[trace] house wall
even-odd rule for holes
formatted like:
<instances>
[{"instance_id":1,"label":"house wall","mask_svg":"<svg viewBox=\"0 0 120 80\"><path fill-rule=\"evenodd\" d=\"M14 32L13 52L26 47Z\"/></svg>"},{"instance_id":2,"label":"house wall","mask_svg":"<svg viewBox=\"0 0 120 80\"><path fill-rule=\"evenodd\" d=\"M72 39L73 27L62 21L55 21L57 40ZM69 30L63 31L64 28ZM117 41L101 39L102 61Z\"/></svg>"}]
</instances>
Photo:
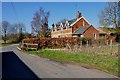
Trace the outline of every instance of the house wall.
<instances>
[{"instance_id":1,"label":"house wall","mask_svg":"<svg viewBox=\"0 0 120 80\"><path fill-rule=\"evenodd\" d=\"M74 24L71 28L67 29L59 30L51 32L51 36L52 38L55 37L74 37L76 36L71 34L80 27L83 26L83 20L84 22L84 26L86 26L91 25L83 18L81 19ZM95 34L96 35L96 39L99 39L99 34L97 30L92 26L83 34L83 37L86 37L95 38Z\"/></svg>"},{"instance_id":2,"label":"house wall","mask_svg":"<svg viewBox=\"0 0 120 80\"><path fill-rule=\"evenodd\" d=\"M95 39L95 35L96 35L96 39L99 39L99 32L92 26L87 30L86 31L83 35L84 35L84 37L92 38Z\"/></svg>"},{"instance_id":3,"label":"house wall","mask_svg":"<svg viewBox=\"0 0 120 80\"><path fill-rule=\"evenodd\" d=\"M57 31L51 32L51 36L52 38L55 37L72 37L72 28L68 28L70 29L64 29L63 31L59 30Z\"/></svg>"},{"instance_id":4,"label":"house wall","mask_svg":"<svg viewBox=\"0 0 120 80\"><path fill-rule=\"evenodd\" d=\"M84 22L84 26L86 26L90 24L85 20L83 18L81 19L72 26L72 32L73 32L79 28L79 27L83 26L83 20Z\"/></svg>"}]
</instances>

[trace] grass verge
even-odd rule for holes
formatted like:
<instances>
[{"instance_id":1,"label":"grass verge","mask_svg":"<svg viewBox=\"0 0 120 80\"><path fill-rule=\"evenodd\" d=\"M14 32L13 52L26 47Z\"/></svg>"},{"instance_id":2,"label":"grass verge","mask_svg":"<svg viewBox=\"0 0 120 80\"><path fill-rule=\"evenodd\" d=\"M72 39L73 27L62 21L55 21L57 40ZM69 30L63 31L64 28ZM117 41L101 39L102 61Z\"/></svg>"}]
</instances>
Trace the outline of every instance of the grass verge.
<instances>
[{"instance_id":1,"label":"grass verge","mask_svg":"<svg viewBox=\"0 0 120 80\"><path fill-rule=\"evenodd\" d=\"M106 55L92 54L78 53L68 52L70 53L63 51L57 51L51 50L47 50L43 49L45 50L41 50L37 52L35 51L30 51L26 53L32 54L36 54L40 56L41 57L48 58L54 60L63 62L68 63L73 63L83 65L87 65L93 68L94 68L110 73L116 75L118 75L118 65L119 67L118 62L118 57L114 56Z\"/></svg>"},{"instance_id":2,"label":"grass verge","mask_svg":"<svg viewBox=\"0 0 120 80\"><path fill-rule=\"evenodd\" d=\"M0 47L12 45L10 44L14 44L13 43L9 43L9 41L6 42L6 45L3 40L0 40Z\"/></svg>"},{"instance_id":3,"label":"grass verge","mask_svg":"<svg viewBox=\"0 0 120 80\"><path fill-rule=\"evenodd\" d=\"M0 43L0 47L8 46L14 44L12 43L5 43L7 44L2 43L1 45Z\"/></svg>"}]
</instances>

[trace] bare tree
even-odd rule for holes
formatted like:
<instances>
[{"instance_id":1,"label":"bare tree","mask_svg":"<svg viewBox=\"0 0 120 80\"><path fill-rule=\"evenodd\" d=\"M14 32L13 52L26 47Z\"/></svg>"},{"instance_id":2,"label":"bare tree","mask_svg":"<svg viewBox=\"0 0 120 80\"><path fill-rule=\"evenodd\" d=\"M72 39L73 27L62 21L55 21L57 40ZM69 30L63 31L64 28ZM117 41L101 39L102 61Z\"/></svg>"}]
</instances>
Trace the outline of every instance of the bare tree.
<instances>
[{"instance_id":1,"label":"bare tree","mask_svg":"<svg viewBox=\"0 0 120 80\"><path fill-rule=\"evenodd\" d=\"M2 22L0 22L0 29L2 33Z\"/></svg>"},{"instance_id":2,"label":"bare tree","mask_svg":"<svg viewBox=\"0 0 120 80\"><path fill-rule=\"evenodd\" d=\"M10 23L6 21L3 21L2 24L2 32L4 35L4 42L6 45L7 35L10 25Z\"/></svg>"},{"instance_id":3,"label":"bare tree","mask_svg":"<svg viewBox=\"0 0 120 80\"><path fill-rule=\"evenodd\" d=\"M20 42L21 41L23 37L22 33L26 31L25 25L22 23L14 23L16 24L12 24L10 29L9 32L10 32L9 35L9 39L14 42ZM14 39L13 40L13 38L14 38Z\"/></svg>"},{"instance_id":4,"label":"bare tree","mask_svg":"<svg viewBox=\"0 0 120 80\"><path fill-rule=\"evenodd\" d=\"M22 31L25 32L26 30L25 25L22 23L14 23L16 24L12 24L10 30L9 29L11 35L12 34L18 34L20 31L22 27Z\"/></svg>"},{"instance_id":5,"label":"bare tree","mask_svg":"<svg viewBox=\"0 0 120 80\"><path fill-rule=\"evenodd\" d=\"M111 26L115 28L119 27L118 26L118 22L119 20L118 15L119 11L118 6L118 2L109 2L107 6L102 10L99 16L100 22L101 25L105 27Z\"/></svg>"},{"instance_id":6,"label":"bare tree","mask_svg":"<svg viewBox=\"0 0 120 80\"><path fill-rule=\"evenodd\" d=\"M109 2L108 4L103 10L99 16L100 22L101 25L105 27L107 27L111 26L115 29L116 33L116 40L115 38L116 42L120 42L120 2Z\"/></svg>"},{"instance_id":7,"label":"bare tree","mask_svg":"<svg viewBox=\"0 0 120 80\"><path fill-rule=\"evenodd\" d=\"M19 37L18 42L21 42L23 38L23 32L27 31L26 30L25 25L22 23L18 23L18 29L19 27L18 31L19 29L18 35Z\"/></svg>"},{"instance_id":8,"label":"bare tree","mask_svg":"<svg viewBox=\"0 0 120 80\"><path fill-rule=\"evenodd\" d=\"M117 34L118 33L116 38L116 42L119 42L120 44L120 0L118 3L118 27L116 29Z\"/></svg>"},{"instance_id":9,"label":"bare tree","mask_svg":"<svg viewBox=\"0 0 120 80\"><path fill-rule=\"evenodd\" d=\"M48 29L48 20L50 13L49 12L45 12L43 8L41 6L39 10L40 11L37 11L34 15L34 17L32 21L31 20L32 33L36 33L42 35L40 36L45 37L45 34Z\"/></svg>"},{"instance_id":10,"label":"bare tree","mask_svg":"<svg viewBox=\"0 0 120 80\"><path fill-rule=\"evenodd\" d=\"M2 38L2 23L0 21L0 41Z\"/></svg>"},{"instance_id":11,"label":"bare tree","mask_svg":"<svg viewBox=\"0 0 120 80\"><path fill-rule=\"evenodd\" d=\"M59 24L64 23L68 20L65 18L63 19L56 23Z\"/></svg>"},{"instance_id":12,"label":"bare tree","mask_svg":"<svg viewBox=\"0 0 120 80\"><path fill-rule=\"evenodd\" d=\"M120 0L118 3L118 25L120 28Z\"/></svg>"}]
</instances>

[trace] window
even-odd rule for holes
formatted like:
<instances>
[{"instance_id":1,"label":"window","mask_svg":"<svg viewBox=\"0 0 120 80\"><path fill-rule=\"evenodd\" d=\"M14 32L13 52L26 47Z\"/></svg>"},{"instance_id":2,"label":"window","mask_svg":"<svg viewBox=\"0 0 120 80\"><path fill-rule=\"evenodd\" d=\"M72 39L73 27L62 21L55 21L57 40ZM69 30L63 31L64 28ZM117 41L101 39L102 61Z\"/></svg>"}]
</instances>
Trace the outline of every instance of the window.
<instances>
[{"instance_id":1,"label":"window","mask_svg":"<svg viewBox=\"0 0 120 80\"><path fill-rule=\"evenodd\" d=\"M96 34L94 34L94 39L96 39Z\"/></svg>"},{"instance_id":2,"label":"window","mask_svg":"<svg viewBox=\"0 0 120 80\"><path fill-rule=\"evenodd\" d=\"M69 29L69 23L66 24L66 29Z\"/></svg>"},{"instance_id":3,"label":"window","mask_svg":"<svg viewBox=\"0 0 120 80\"><path fill-rule=\"evenodd\" d=\"M82 34L81 37L84 37Z\"/></svg>"},{"instance_id":4,"label":"window","mask_svg":"<svg viewBox=\"0 0 120 80\"><path fill-rule=\"evenodd\" d=\"M85 26L84 19L83 21L83 26Z\"/></svg>"},{"instance_id":5,"label":"window","mask_svg":"<svg viewBox=\"0 0 120 80\"><path fill-rule=\"evenodd\" d=\"M63 27L61 27L61 31L63 31Z\"/></svg>"},{"instance_id":6,"label":"window","mask_svg":"<svg viewBox=\"0 0 120 80\"><path fill-rule=\"evenodd\" d=\"M78 37L80 37L80 34L78 34Z\"/></svg>"}]
</instances>

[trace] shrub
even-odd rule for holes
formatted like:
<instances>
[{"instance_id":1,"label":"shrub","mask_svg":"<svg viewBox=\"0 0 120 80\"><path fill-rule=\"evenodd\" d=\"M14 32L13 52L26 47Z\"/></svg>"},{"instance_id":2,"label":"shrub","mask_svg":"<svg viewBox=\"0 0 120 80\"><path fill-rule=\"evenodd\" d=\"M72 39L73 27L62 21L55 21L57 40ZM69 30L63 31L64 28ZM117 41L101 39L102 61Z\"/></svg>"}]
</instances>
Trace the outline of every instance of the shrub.
<instances>
[{"instance_id":1,"label":"shrub","mask_svg":"<svg viewBox=\"0 0 120 80\"><path fill-rule=\"evenodd\" d=\"M36 43L40 46L38 46L39 49L48 48L61 48L66 47L67 43L68 44L71 46L80 44L79 43L79 39L73 37L69 37L67 38L30 38L24 39L23 38L22 43Z\"/></svg>"},{"instance_id":2,"label":"shrub","mask_svg":"<svg viewBox=\"0 0 120 80\"><path fill-rule=\"evenodd\" d=\"M72 37L68 37L66 38L30 38L24 39L23 38L22 43L34 43L38 44L38 48L40 49L49 48L63 48L67 47L72 49L75 45L81 46L80 45L82 40L82 45L86 45L88 40L88 45L91 45L89 46L93 45L97 45L97 46L101 44L105 44L105 40L104 39L94 40L90 38L80 38Z\"/></svg>"},{"instance_id":3,"label":"shrub","mask_svg":"<svg viewBox=\"0 0 120 80\"><path fill-rule=\"evenodd\" d=\"M90 38L80 38L79 41L81 42L82 40L82 45L86 45L87 43L88 40L88 44L91 45L92 43L92 39Z\"/></svg>"}]
</instances>

